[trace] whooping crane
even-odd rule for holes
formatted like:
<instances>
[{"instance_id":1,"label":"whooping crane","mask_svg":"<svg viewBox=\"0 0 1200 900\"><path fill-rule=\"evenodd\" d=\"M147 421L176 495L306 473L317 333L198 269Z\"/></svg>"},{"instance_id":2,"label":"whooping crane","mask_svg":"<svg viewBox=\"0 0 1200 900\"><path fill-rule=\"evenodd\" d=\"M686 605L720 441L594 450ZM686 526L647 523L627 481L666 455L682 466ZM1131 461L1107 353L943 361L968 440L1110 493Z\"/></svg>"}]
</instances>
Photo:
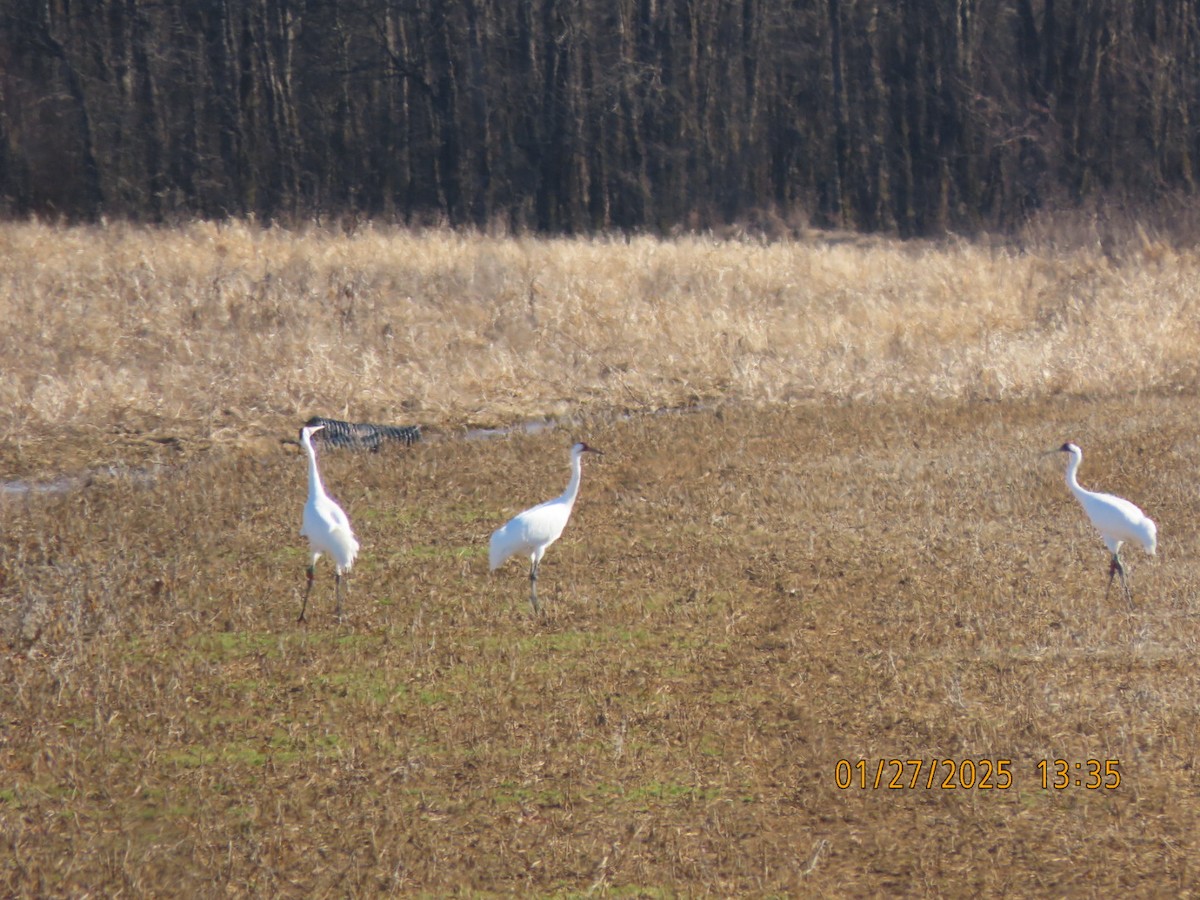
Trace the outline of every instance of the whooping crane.
<instances>
[{"instance_id":1,"label":"whooping crane","mask_svg":"<svg viewBox=\"0 0 1200 900\"><path fill-rule=\"evenodd\" d=\"M571 477L564 493L558 497L521 512L492 534L489 547L489 571L494 571L513 555L527 555L531 561L530 579L531 591L530 601L536 613L539 609L537 594L537 581L540 562L547 548L560 537L568 521L579 490L582 468L581 459L584 452L603 454L583 442L577 442L570 450Z\"/></svg>"},{"instance_id":2,"label":"whooping crane","mask_svg":"<svg viewBox=\"0 0 1200 900\"><path fill-rule=\"evenodd\" d=\"M304 426L300 432L301 442L309 459L308 474L309 488L300 534L309 540L311 559L307 571L307 584L298 622L304 622L307 603L313 586L316 562L323 553L329 555L335 563L336 593L335 617L341 619L342 587L343 574L349 572L359 549L359 544L352 531L349 519L337 503L325 492L318 469L315 450L311 439L313 434L322 429L324 425Z\"/></svg>"},{"instance_id":3,"label":"whooping crane","mask_svg":"<svg viewBox=\"0 0 1200 900\"><path fill-rule=\"evenodd\" d=\"M1155 523L1130 501L1112 495L1090 491L1080 486L1077 479L1077 472L1082 460L1082 451L1076 444L1068 442L1053 452L1062 452L1069 455L1065 481L1081 505L1095 528L1099 531L1112 557L1110 564L1106 601L1109 593L1114 575L1119 575L1127 601L1132 603L1132 593L1128 583L1125 569L1119 557L1119 551L1125 542L1136 542L1150 555L1156 554L1157 532Z\"/></svg>"}]
</instances>

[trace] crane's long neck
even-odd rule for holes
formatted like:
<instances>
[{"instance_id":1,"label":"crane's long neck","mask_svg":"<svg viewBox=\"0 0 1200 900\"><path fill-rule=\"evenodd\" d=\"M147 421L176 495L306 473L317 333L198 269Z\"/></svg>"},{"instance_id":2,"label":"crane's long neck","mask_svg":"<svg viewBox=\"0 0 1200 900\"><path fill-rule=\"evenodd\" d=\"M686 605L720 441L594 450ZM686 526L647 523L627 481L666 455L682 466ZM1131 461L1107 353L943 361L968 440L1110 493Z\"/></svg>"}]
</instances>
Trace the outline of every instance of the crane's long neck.
<instances>
[{"instance_id":1,"label":"crane's long neck","mask_svg":"<svg viewBox=\"0 0 1200 900\"><path fill-rule=\"evenodd\" d=\"M1068 464L1066 474L1066 481L1067 485L1077 498L1088 496L1092 493L1081 486L1077 479L1077 473L1082 460L1082 455L1078 453L1071 453Z\"/></svg>"},{"instance_id":2,"label":"crane's long neck","mask_svg":"<svg viewBox=\"0 0 1200 900\"><path fill-rule=\"evenodd\" d=\"M581 480L581 473L582 467L580 454L572 454L571 461L571 476L566 489L559 499L568 507L572 507L578 494Z\"/></svg>"},{"instance_id":3,"label":"crane's long neck","mask_svg":"<svg viewBox=\"0 0 1200 900\"><path fill-rule=\"evenodd\" d=\"M315 450L308 435L305 435L303 442L308 456L309 492L309 500L324 495L324 490L318 469Z\"/></svg>"}]
</instances>

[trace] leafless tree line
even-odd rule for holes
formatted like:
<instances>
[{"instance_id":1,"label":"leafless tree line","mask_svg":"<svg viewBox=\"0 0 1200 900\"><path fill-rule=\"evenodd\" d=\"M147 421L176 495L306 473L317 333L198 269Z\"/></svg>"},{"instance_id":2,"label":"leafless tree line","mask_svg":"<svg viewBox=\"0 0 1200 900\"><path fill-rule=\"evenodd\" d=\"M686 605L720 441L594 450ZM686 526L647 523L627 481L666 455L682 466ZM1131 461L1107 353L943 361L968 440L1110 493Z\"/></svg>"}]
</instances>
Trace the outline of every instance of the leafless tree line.
<instances>
[{"instance_id":1,"label":"leafless tree line","mask_svg":"<svg viewBox=\"0 0 1200 900\"><path fill-rule=\"evenodd\" d=\"M263 221L355 217L555 233L807 223L911 235L1012 226L1046 202L1074 202L1109 194L1143 198L1194 189L1200 151L1199 0L202 0L5 0L0 11L0 215L89 219L104 215L146 220L254 215Z\"/></svg>"}]
</instances>

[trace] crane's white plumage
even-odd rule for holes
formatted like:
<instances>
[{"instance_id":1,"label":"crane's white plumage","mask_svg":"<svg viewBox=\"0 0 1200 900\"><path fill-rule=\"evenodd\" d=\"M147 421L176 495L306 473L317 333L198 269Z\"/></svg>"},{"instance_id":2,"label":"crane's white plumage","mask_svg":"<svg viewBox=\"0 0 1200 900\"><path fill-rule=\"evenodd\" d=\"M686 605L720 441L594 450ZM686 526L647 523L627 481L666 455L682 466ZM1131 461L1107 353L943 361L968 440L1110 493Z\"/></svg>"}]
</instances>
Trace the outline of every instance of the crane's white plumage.
<instances>
[{"instance_id":1,"label":"crane's white plumage","mask_svg":"<svg viewBox=\"0 0 1200 900\"><path fill-rule=\"evenodd\" d=\"M307 585L301 612L298 621L304 621L307 602L313 585L316 562L323 553L329 555L335 563L336 595L336 616L341 617L342 585L343 574L350 571L359 549L359 544L354 535L348 517L336 502L326 494L318 469L315 450L311 440L312 434L322 429L324 425L302 427L300 435L302 444L308 456L308 498L304 508L301 535L307 538L310 546L311 560L307 570Z\"/></svg>"},{"instance_id":2,"label":"crane's white plumage","mask_svg":"<svg viewBox=\"0 0 1200 900\"><path fill-rule=\"evenodd\" d=\"M547 548L560 537L570 517L580 487L583 453L601 453L581 441L572 447L570 456L571 474L566 490L558 497L526 510L516 516L492 534L489 546L489 570L493 571L514 555L528 556L530 560L531 603L536 612L538 608L536 584L540 562Z\"/></svg>"},{"instance_id":3,"label":"crane's white plumage","mask_svg":"<svg viewBox=\"0 0 1200 900\"><path fill-rule=\"evenodd\" d=\"M1067 453L1069 457L1066 474L1066 483L1081 505L1095 528L1099 531L1112 556L1109 573L1109 590L1114 576L1119 574L1128 601L1133 597L1118 553L1125 542L1137 543L1150 555L1156 554L1157 532L1155 523L1130 501L1108 494L1090 491L1080 486L1076 476L1082 460L1082 450L1073 443L1064 443L1057 452Z\"/></svg>"}]
</instances>

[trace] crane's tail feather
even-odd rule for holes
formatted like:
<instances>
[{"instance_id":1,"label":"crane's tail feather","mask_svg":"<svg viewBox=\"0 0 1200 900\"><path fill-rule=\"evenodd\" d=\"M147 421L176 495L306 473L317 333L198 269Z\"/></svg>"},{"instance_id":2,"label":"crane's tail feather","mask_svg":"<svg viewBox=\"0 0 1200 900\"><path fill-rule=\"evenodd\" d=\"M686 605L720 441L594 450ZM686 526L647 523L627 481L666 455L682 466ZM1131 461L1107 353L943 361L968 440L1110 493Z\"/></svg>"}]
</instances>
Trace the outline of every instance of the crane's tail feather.
<instances>
[{"instance_id":1,"label":"crane's tail feather","mask_svg":"<svg viewBox=\"0 0 1200 900\"><path fill-rule=\"evenodd\" d=\"M493 542L489 547L489 571L494 571L506 561L507 557Z\"/></svg>"},{"instance_id":2,"label":"crane's tail feather","mask_svg":"<svg viewBox=\"0 0 1200 900\"><path fill-rule=\"evenodd\" d=\"M344 572L349 572L352 568L360 549L360 544L349 529L337 528L334 533L333 538L339 543L340 554L339 569Z\"/></svg>"},{"instance_id":3,"label":"crane's tail feather","mask_svg":"<svg viewBox=\"0 0 1200 900\"><path fill-rule=\"evenodd\" d=\"M502 565L514 552L514 548L510 546L504 528L499 528L492 534L489 544L489 571L494 571Z\"/></svg>"}]
</instances>

